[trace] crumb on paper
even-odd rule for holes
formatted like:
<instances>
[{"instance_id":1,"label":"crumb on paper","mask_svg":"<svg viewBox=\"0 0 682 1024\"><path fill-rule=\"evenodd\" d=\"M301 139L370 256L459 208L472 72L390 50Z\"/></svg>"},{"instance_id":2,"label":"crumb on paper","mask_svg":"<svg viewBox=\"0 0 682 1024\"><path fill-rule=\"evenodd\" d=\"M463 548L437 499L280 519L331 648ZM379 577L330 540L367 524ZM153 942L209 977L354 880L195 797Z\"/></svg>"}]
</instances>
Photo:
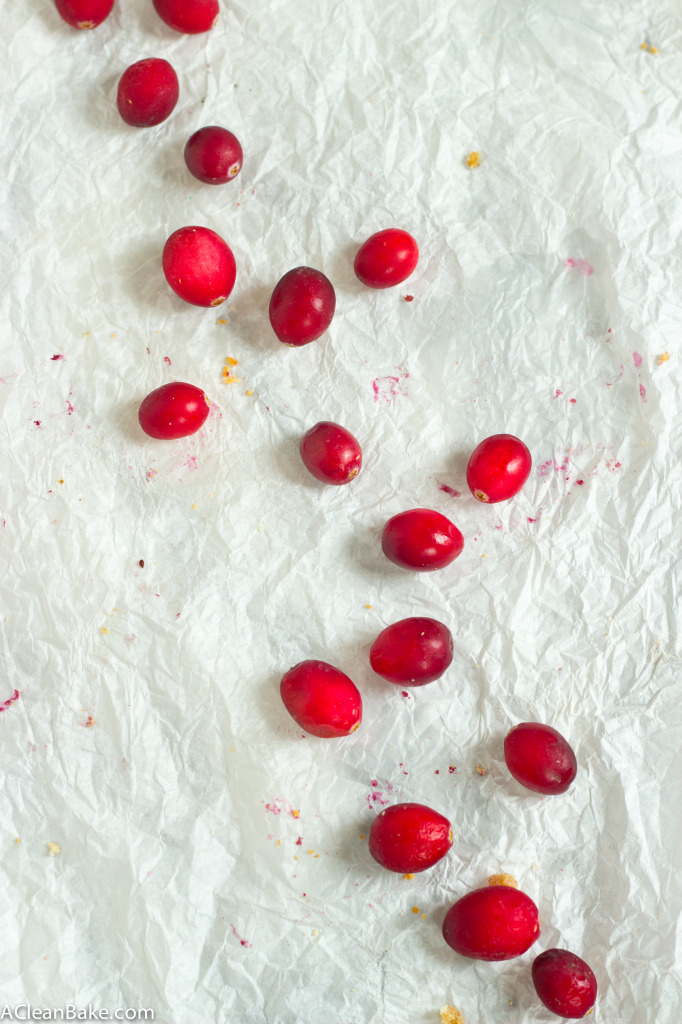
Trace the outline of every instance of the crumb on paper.
<instances>
[{"instance_id":1,"label":"crumb on paper","mask_svg":"<svg viewBox=\"0 0 682 1024\"><path fill-rule=\"evenodd\" d=\"M216 321L216 324L221 325L223 325L227 323L228 322L227 319L223 318L221 318Z\"/></svg>"},{"instance_id":2,"label":"crumb on paper","mask_svg":"<svg viewBox=\"0 0 682 1024\"><path fill-rule=\"evenodd\" d=\"M15 838L14 840L15 844L20 844L21 840L20 838Z\"/></svg>"},{"instance_id":3,"label":"crumb on paper","mask_svg":"<svg viewBox=\"0 0 682 1024\"><path fill-rule=\"evenodd\" d=\"M64 483L64 479L59 479L57 482L61 485L65 484Z\"/></svg>"},{"instance_id":4,"label":"crumb on paper","mask_svg":"<svg viewBox=\"0 0 682 1024\"><path fill-rule=\"evenodd\" d=\"M410 880L414 879L414 873L406 873L401 877L405 880Z\"/></svg>"},{"instance_id":5,"label":"crumb on paper","mask_svg":"<svg viewBox=\"0 0 682 1024\"><path fill-rule=\"evenodd\" d=\"M646 42L640 43L640 49L654 55L658 53L658 48Z\"/></svg>"},{"instance_id":6,"label":"crumb on paper","mask_svg":"<svg viewBox=\"0 0 682 1024\"><path fill-rule=\"evenodd\" d=\"M502 885L514 888L518 888L518 884L515 878L511 874L505 873L491 875L488 880L488 885L493 886Z\"/></svg>"},{"instance_id":7,"label":"crumb on paper","mask_svg":"<svg viewBox=\"0 0 682 1024\"><path fill-rule=\"evenodd\" d=\"M86 728L90 728L96 724L96 720L92 715L88 715L87 719L84 725Z\"/></svg>"},{"instance_id":8,"label":"crumb on paper","mask_svg":"<svg viewBox=\"0 0 682 1024\"><path fill-rule=\"evenodd\" d=\"M198 507L198 503L193 503L191 507L192 507L193 510L196 510Z\"/></svg>"},{"instance_id":9,"label":"crumb on paper","mask_svg":"<svg viewBox=\"0 0 682 1024\"><path fill-rule=\"evenodd\" d=\"M370 604L366 604L363 606L367 609L372 609L372 605Z\"/></svg>"},{"instance_id":10,"label":"crumb on paper","mask_svg":"<svg viewBox=\"0 0 682 1024\"><path fill-rule=\"evenodd\" d=\"M449 1005L440 1008L441 1024L465 1024L463 1015L456 1007Z\"/></svg>"},{"instance_id":11,"label":"crumb on paper","mask_svg":"<svg viewBox=\"0 0 682 1024\"><path fill-rule=\"evenodd\" d=\"M109 632L108 628L104 626L101 627L101 632L104 634L108 634Z\"/></svg>"},{"instance_id":12,"label":"crumb on paper","mask_svg":"<svg viewBox=\"0 0 682 1024\"><path fill-rule=\"evenodd\" d=\"M56 855L61 852L60 846L56 843L52 842L47 842L47 846L49 853L51 857Z\"/></svg>"},{"instance_id":13,"label":"crumb on paper","mask_svg":"<svg viewBox=\"0 0 682 1024\"><path fill-rule=\"evenodd\" d=\"M257 526L258 531L263 532L265 531L265 528L263 524L258 524L258 528Z\"/></svg>"},{"instance_id":14,"label":"crumb on paper","mask_svg":"<svg viewBox=\"0 0 682 1024\"><path fill-rule=\"evenodd\" d=\"M412 302L414 300L414 296L412 295L405 295L404 300L404 301L408 302Z\"/></svg>"},{"instance_id":15,"label":"crumb on paper","mask_svg":"<svg viewBox=\"0 0 682 1024\"><path fill-rule=\"evenodd\" d=\"M420 916L422 921L426 921L427 919L427 915L426 913L422 913Z\"/></svg>"},{"instance_id":16,"label":"crumb on paper","mask_svg":"<svg viewBox=\"0 0 682 1024\"><path fill-rule=\"evenodd\" d=\"M247 397L251 396L253 392L252 391L251 389L247 389L246 391L246 395Z\"/></svg>"},{"instance_id":17,"label":"crumb on paper","mask_svg":"<svg viewBox=\"0 0 682 1024\"><path fill-rule=\"evenodd\" d=\"M292 817L296 819L300 818L300 813L301 813L299 809L292 809L291 813Z\"/></svg>"},{"instance_id":18,"label":"crumb on paper","mask_svg":"<svg viewBox=\"0 0 682 1024\"><path fill-rule=\"evenodd\" d=\"M476 770L480 777L481 776L485 776L487 773L487 771L482 765L478 764L476 766Z\"/></svg>"},{"instance_id":19,"label":"crumb on paper","mask_svg":"<svg viewBox=\"0 0 682 1024\"><path fill-rule=\"evenodd\" d=\"M419 914L419 909L416 905L412 907L412 913L415 914Z\"/></svg>"},{"instance_id":20,"label":"crumb on paper","mask_svg":"<svg viewBox=\"0 0 682 1024\"><path fill-rule=\"evenodd\" d=\"M468 167L471 168L478 167L480 164L480 155L478 151L473 151L468 154L466 162Z\"/></svg>"},{"instance_id":21,"label":"crumb on paper","mask_svg":"<svg viewBox=\"0 0 682 1024\"><path fill-rule=\"evenodd\" d=\"M659 366L668 361L670 358L669 352L665 351L657 357L657 363Z\"/></svg>"}]
</instances>

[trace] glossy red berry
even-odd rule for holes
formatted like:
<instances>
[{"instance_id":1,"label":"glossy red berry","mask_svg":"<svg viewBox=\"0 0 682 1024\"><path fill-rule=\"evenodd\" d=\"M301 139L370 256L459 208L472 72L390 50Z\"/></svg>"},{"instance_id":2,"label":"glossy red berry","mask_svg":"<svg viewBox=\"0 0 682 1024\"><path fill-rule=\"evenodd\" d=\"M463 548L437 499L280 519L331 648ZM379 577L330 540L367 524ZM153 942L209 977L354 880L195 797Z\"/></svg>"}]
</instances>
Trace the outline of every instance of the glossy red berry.
<instances>
[{"instance_id":1,"label":"glossy red berry","mask_svg":"<svg viewBox=\"0 0 682 1024\"><path fill-rule=\"evenodd\" d=\"M233 133L219 126L206 126L195 132L190 138L185 146L184 157L187 167L194 177L207 184L221 184L233 180L241 170L243 161L243 153L241 145Z\"/></svg>"},{"instance_id":2,"label":"glossy red berry","mask_svg":"<svg viewBox=\"0 0 682 1024\"><path fill-rule=\"evenodd\" d=\"M483 887L466 894L453 905L446 915L443 926L443 936L447 944L461 956L488 961L500 961L514 958L526 952L539 936L540 930L538 910L534 903L526 894L515 888L504 884Z\"/></svg>"},{"instance_id":3,"label":"glossy red berry","mask_svg":"<svg viewBox=\"0 0 682 1024\"><path fill-rule=\"evenodd\" d=\"M214 26L218 18L219 12L218 0L153 0L156 11L165 23L174 30L182 33L195 34L206 32Z\"/></svg>"},{"instance_id":4,"label":"glossy red berry","mask_svg":"<svg viewBox=\"0 0 682 1024\"><path fill-rule=\"evenodd\" d=\"M80 29L91 29L96 27L108 17L114 7L114 0L55 0L57 10L63 19L71 26Z\"/></svg>"},{"instance_id":5,"label":"glossy red berry","mask_svg":"<svg viewBox=\"0 0 682 1024\"><path fill-rule=\"evenodd\" d=\"M577 761L571 746L559 732L550 726L538 723L526 722L515 726L506 736L504 742L504 755L507 766L514 778L527 788L542 794L553 795L564 793L575 779L577 772Z\"/></svg>"},{"instance_id":6,"label":"glossy red berry","mask_svg":"<svg viewBox=\"0 0 682 1024\"><path fill-rule=\"evenodd\" d=\"M530 473L532 465L531 455L525 444L513 435L505 434L496 434L482 441L476 448L469 459L466 476L468 485L472 493L479 501L490 504L507 500L516 495L524 485Z\"/></svg>"},{"instance_id":7,"label":"glossy red berry","mask_svg":"<svg viewBox=\"0 0 682 1024\"><path fill-rule=\"evenodd\" d=\"M443 515L437 511L421 508L417 508L397 514L386 522L382 535L382 548L385 555L393 562L401 567L413 570L432 571L445 567L460 555L464 545L463 536L457 527Z\"/></svg>"},{"instance_id":8,"label":"glossy red berry","mask_svg":"<svg viewBox=\"0 0 682 1024\"><path fill-rule=\"evenodd\" d=\"M451 632L443 623L429 617L414 617L401 620L390 625L381 632L372 645L369 656L372 670L393 684L420 686L438 679L450 665L453 659L453 640Z\"/></svg>"},{"instance_id":9,"label":"glossy red berry","mask_svg":"<svg viewBox=\"0 0 682 1024\"><path fill-rule=\"evenodd\" d=\"M122 119L129 125L136 127L151 127L163 122L175 108L179 95L179 85L177 76L172 66L165 60L158 58L147 58L137 62L126 69L119 82L117 94L117 106Z\"/></svg>"},{"instance_id":10,"label":"glossy red berry","mask_svg":"<svg viewBox=\"0 0 682 1024\"><path fill-rule=\"evenodd\" d=\"M287 345L299 347L318 339L328 328L335 312L336 300L334 288L328 278L317 270L307 267L298 267L287 272L276 285L271 297L269 308L270 323L278 339Z\"/></svg>"},{"instance_id":11,"label":"glossy red berry","mask_svg":"<svg viewBox=\"0 0 682 1024\"><path fill-rule=\"evenodd\" d=\"M206 227L188 226L176 230L166 241L163 252L163 269L167 282L176 294L186 302L203 307L217 306L226 300L233 288L236 276L236 266L234 256L230 248L218 234Z\"/></svg>"},{"instance_id":12,"label":"glossy red berry","mask_svg":"<svg viewBox=\"0 0 682 1024\"><path fill-rule=\"evenodd\" d=\"M362 453L360 445L356 438L345 428L330 421L321 421L308 430L301 439L299 450L304 465L315 478L324 483L335 485L347 484L357 476L362 465Z\"/></svg>"},{"instance_id":13,"label":"glossy red berry","mask_svg":"<svg viewBox=\"0 0 682 1024\"><path fill-rule=\"evenodd\" d=\"M597 998L597 983L594 973L586 962L576 955L566 950L553 948L544 952L535 959L532 968L532 980L538 996L544 1005L552 1012L563 1018L574 1019L581 1019L591 1010Z\"/></svg>"},{"instance_id":14,"label":"glossy red berry","mask_svg":"<svg viewBox=\"0 0 682 1024\"><path fill-rule=\"evenodd\" d=\"M173 382L161 386L146 396L140 406L138 416L140 425L146 434L157 439L175 439L185 437L196 433L204 423L208 415L209 405L206 395L200 388L184 382Z\"/></svg>"},{"instance_id":15,"label":"glossy red berry","mask_svg":"<svg viewBox=\"0 0 682 1024\"><path fill-rule=\"evenodd\" d=\"M359 727L362 717L362 702L360 693L349 677L328 663L316 660L306 660L293 667L281 678L280 691L285 708L302 729L313 735L325 738L347 736Z\"/></svg>"},{"instance_id":16,"label":"glossy red berry","mask_svg":"<svg viewBox=\"0 0 682 1024\"><path fill-rule=\"evenodd\" d=\"M358 250L354 263L355 274L363 284L373 289L383 289L395 286L406 280L416 268L419 256L418 246L414 238L407 232L401 229L393 228L380 231L369 237Z\"/></svg>"},{"instance_id":17,"label":"glossy red berry","mask_svg":"<svg viewBox=\"0 0 682 1024\"><path fill-rule=\"evenodd\" d=\"M385 808L375 819L371 827L369 838L369 852L378 863L389 870L402 873L416 873L430 868L445 856L452 846L453 832L449 820L429 807L418 803L403 803Z\"/></svg>"}]
</instances>

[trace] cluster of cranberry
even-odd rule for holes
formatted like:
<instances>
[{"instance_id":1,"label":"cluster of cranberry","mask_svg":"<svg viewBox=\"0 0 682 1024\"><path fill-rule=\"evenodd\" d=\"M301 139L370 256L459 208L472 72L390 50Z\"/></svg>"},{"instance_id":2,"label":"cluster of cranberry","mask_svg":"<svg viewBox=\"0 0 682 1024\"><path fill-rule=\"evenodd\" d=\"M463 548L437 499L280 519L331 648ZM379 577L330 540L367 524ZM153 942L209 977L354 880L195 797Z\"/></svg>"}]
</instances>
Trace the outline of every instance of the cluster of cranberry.
<instances>
[{"instance_id":1,"label":"cluster of cranberry","mask_svg":"<svg viewBox=\"0 0 682 1024\"><path fill-rule=\"evenodd\" d=\"M459 955L489 961L507 960L525 953L541 934L537 907L509 875L492 876L489 885L466 894L449 909L443 924L443 938ZM286 672L279 687L284 706L300 727L316 737L345 737L359 728L362 718L362 697L350 677L328 663L307 659ZM402 803L384 809L373 822L369 838L369 853L386 869L409 876L432 867L448 853L454 840L451 822L437 811L419 803ZM182 300L210 308L226 301L235 283L236 265L232 251L221 237L206 227L188 226L173 232L164 246L162 264L167 282ZM430 617L410 617L387 626L375 640L368 655L372 669L387 681L402 686L423 686L441 677L453 661L453 638L446 625ZM297 348L319 339L330 326L336 307L335 290L327 277L311 267L298 267L285 274L271 294L269 319L278 341ZM465 542L459 529L438 511L417 507L394 516L383 526L382 549L387 558L402 568L421 572L443 569L460 555ZM520 723L504 740L504 758L512 776L527 788L547 796L565 792L576 776L577 762L569 743L552 727L537 723ZM498 434L481 441L468 460L466 479L474 498L490 504L510 499L521 490L531 472L531 455L524 443L512 435ZM149 57L130 66L121 77L116 101L122 118L130 126L147 127L161 123L174 110L179 94L178 76L167 61ZM582 1017L595 1005L597 986L593 972L583 960L566 950L549 949L534 960L532 981L543 1004L568 1019ZM173 382L154 390L139 407L140 426L151 438L175 439L191 435L202 427L210 407L203 390L185 382ZM344 426L324 420L307 431L300 442L300 455L307 470L320 482L338 486L350 484L362 467L362 450L357 440ZM372 235L358 250L353 267L360 282L373 289L390 288L404 282L416 268L419 256L417 243L406 231L392 227ZM196 131L184 148L187 167L198 180L213 185L232 181L242 168L243 152L237 138L223 127L209 126ZM173 30L188 33L208 32L218 17L218 0L153 0L156 11ZM110 14L115 0L54 0L62 17L76 28L94 28Z\"/></svg>"}]
</instances>

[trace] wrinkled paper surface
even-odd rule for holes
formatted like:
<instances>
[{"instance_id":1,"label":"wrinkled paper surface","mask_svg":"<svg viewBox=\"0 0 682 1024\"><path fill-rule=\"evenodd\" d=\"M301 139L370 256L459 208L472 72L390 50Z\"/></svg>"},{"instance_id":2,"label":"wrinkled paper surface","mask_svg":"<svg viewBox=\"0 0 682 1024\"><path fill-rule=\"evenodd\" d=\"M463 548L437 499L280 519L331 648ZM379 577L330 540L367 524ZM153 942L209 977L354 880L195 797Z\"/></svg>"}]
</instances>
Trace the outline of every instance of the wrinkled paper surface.
<instances>
[{"instance_id":1,"label":"wrinkled paper surface","mask_svg":"<svg viewBox=\"0 0 682 1024\"><path fill-rule=\"evenodd\" d=\"M468 1024L550 1022L530 983L532 955L557 944L586 958L601 986L593 1020L613 1024L678 1024L682 1017L677 927L681 906L679 647L680 547L680 118L682 22L674 4L402 1L228 3L210 35L181 37L162 24L149 1L118 0L113 15L93 33L70 30L47 0L3 3L5 268L0 394L3 433L1 758L3 1006L149 1008L165 1024L438 1024L441 1005L459 1006ZM523 959L495 965L459 959L440 938L449 904L497 871L510 871L541 909L542 938ZM363 727L340 742L304 737L284 712L277 689L283 671L306 657L326 659L352 676L364 695ZM411 881L381 870L367 854L368 828L382 805L417 799L450 816L456 839L447 860ZM455 634L455 661L445 677L408 695L371 674L367 649L384 625L415 613L443 619ZM217 310L186 306L166 285L160 266L164 239L182 224L209 225L230 243L238 264L237 286ZM501 757L504 733L522 719L554 724L576 748L580 775L565 797L542 799L512 782ZM325 271L337 289L337 314L325 338L298 351L278 344L266 318L269 294L282 273L303 263ZM465 534L464 554L444 572L421 575L399 571L380 554L380 528L391 514L420 505L448 514ZM521 435L534 455L532 478L515 501L485 508L467 494L464 465L477 441L499 430ZM147 131L125 127L115 108L116 82L127 65L148 55L168 58L180 75L181 99L168 121ZM145 393L172 379L203 386L214 405L203 431L181 442L156 442L141 434L135 412ZM296 450L302 432L322 418L340 421L362 441L365 467L350 487L325 489L305 473ZM353 253L371 232L403 226L420 242L420 265L406 284L381 293L363 288L353 276ZM216 122L236 132L246 152L242 174L226 187L203 186L186 172L182 148L195 129Z\"/></svg>"}]
</instances>

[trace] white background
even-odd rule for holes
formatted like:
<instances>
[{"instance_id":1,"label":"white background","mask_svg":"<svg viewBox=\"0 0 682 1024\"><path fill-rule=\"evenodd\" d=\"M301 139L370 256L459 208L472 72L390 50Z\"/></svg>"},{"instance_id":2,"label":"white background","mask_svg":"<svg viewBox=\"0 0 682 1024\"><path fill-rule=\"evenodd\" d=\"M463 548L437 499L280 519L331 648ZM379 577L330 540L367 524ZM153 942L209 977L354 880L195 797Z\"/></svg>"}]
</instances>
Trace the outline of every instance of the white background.
<instances>
[{"instance_id":1,"label":"white background","mask_svg":"<svg viewBox=\"0 0 682 1024\"><path fill-rule=\"evenodd\" d=\"M677 1024L682 1017L676 931L681 905L679 642L680 375L682 14L674 3L388 0L230 2L208 36L181 36L164 27L148 0L118 0L113 15L93 33L69 29L47 0L2 3L4 248L11 286L2 289L1 701L21 694L0 716L2 1002L151 1007L164 1024L437 1024L441 1004L460 1006L469 1024L550 1021L529 981L533 954L559 944L589 960L601 986L594 1021ZM497 870L510 871L541 908L542 938L524 958L495 966L461 959L445 946L439 930L448 905ZM279 702L278 679L295 661L322 657L351 675L364 694L364 725L339 742L302 738ZM446 861L410 882L381 870L368 856L366 837L380 799L424 801L451 817L456 841ZM456 660L444 678L408 697L370 673L367 648L383 626L410 613L440 617L455 633ZM234 248L238 270L234 294L218 311L189 307L168 289L160 267L164 239L185 223L211 226ZM504 732L528 718L557 726L576 748L580 775L566 797L541 799L513 783L501 759ZM326 337L299 351L278 344L267 320L268 295L283 272L304 263L326 272L337 289L337 314ZM389 515L420 504L448 514L465 534L465 552L448 570L422 576L398 570L380 555L380 529ZM484 508L466 493L464 465L475 444L497 430L519 434L533 451L534 471L519 498ZM116 82L127 65L148 55L169 58L180 76L180 100L171 118L152 130L125 127L115 107ZM141 434L135 412L146 392L174 378L203 386L215 406L204 430L184 442L155 442ZM350 487L326 489L307 476L296 451L301 433L321 418L343 422L363 443L365 467ZM420 265L405 286L374 293L355 281L351 259L368 234L387 226L405 226L420 242ZM236 132L245 150L244 171L226 187L203 186L186 172L182 148L194 129L216 122ZM225 356L239 359L232 385L221 379ZM479 168L465 167L469 151L481 152Z\"/></svg>"}]
</instances>

